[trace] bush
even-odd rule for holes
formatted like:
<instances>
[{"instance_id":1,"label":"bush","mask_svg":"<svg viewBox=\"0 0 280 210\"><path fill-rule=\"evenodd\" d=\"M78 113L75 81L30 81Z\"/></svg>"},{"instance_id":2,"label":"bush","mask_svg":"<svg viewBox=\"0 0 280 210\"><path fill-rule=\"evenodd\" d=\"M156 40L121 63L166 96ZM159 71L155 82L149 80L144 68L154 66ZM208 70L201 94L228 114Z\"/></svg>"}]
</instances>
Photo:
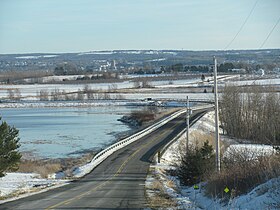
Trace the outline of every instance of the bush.
<instances>
[{"instance_id":1,"label":"bush","mask_svg":"<svg viewBox=\"0 0 280 210\"><path fill-rule=\"evenodd\" d=\"M220 173L214 172L209 178L206 187L206 194L212 197L216 197L227 198L238 196L248 192L258 185L263 183L267 181L272 178L280 176L280 154L273 155L264 157L259 157L255 159L244 161L239 155L237 158L225 159L222 161L223 167ZM225 194L224 190L227 186L231 192Z\"/></svg>"},{"instance_id":2,"label":"bush","mask_svg":"<svg viewBox=\"0 0 280 210\"><path fill-rule=\"evenodd\" d=\"M215 169L215 157L214 155L212 146L211 145L210 146L208 141L206 141L203 146L199 149L198 147L192 148L189 149L187 155L183 156L182 161L178 169L178 176L183 185L192 185L198 183L204 179L208 173L209 173Z\"/></svg>"},{"instance_id":3,"label":"bush","mask_svg":"<svg viewBox=\"0 0 280 210\"><path fill-rule=\"evenodd\" d=\"M150 112L142 111L135 111L131 113L131 117L136 120L137 120L140 125L141 125L145 122L147 122L155 119L155 114Z\"/></svg>"}]
</instances>

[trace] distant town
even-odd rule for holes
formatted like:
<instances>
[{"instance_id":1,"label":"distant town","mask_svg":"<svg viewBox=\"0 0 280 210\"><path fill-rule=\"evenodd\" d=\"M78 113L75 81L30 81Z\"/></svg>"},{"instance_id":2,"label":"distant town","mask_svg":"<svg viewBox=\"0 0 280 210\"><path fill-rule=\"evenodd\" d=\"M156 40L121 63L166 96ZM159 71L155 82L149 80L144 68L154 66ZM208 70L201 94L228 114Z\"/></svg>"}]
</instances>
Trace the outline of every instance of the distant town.
<instances>
[{"instance_id":1,"label":"distant town","mask_svg":"<svg viewBox=\"0 0 280 210\"><path fill-rule=\"evenodd\" d=\"M107 72L111 71L121 73L148 74L157 74L180 71L207 72L211 67L212 63L212 58L214 55L218 57L220 65L218 71L223 72L231 71L241 73L252 73L255 71L264 70L260 73L275 73L280 72L280 49L271 49L269 50L245 50L223 51L198 51L176 50L125 50L103 51L95 51L76 53L47 53L25 54L0 54L0 71L53 71L57 75L67 75L82 73Z\"/></svg>"}]
</instances>

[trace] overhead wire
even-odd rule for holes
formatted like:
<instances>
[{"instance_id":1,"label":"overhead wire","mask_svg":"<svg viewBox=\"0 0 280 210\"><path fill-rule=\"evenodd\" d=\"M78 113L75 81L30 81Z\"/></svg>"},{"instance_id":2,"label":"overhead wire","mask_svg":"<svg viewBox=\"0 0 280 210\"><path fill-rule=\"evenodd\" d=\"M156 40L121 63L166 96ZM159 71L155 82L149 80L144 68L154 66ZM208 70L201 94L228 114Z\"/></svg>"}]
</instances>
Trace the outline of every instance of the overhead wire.
<instances>
[{"instance_id":1,"label":"overhead wire","mask_svg":"<svg viewBox=\"0 0 280 210\"><path fill-rule=\"evenodd\" d=\"M271 30L268 35L259 48L260 49L263 47L271 35L278 24L279 24L280 20L280 15L277 21Z\"/></svg>"},{"instance_id":2,"label":"overhead wire","mask_svg":"<svg viewBox=\"0 0 280 210\"><path fill-rule=\"evenodd\" d=\"M234 42L237 37L244 27L247 22L249 18L253 12L259 0L256 0L251 10L243 23L239 29L236 34L233 38L226 46L224 49L225 50Z\"/></svg>"},{"instance_id":3,"label":"overhead wire","mask_svg":"<svg viewBox=\"0 0 280 210\"><path fill-rule=\"evenodd\" d=\"M260 49L263 47L273 32L278 24L279 24L280 20L280 15L277 21L274 25L270 31L268 35L259 48ZM252 83L251 85L254 85L257 80L256 78Z\"/></svg>"},{"instance_id":4,"label":"overhead wire","mask_svg":"<svg viewBox=\"0 0 280 210\"><path fill-rule=\"evenodd\" d=\"M225 51L235 40L246 24L248 20L252 14L255 9L257 4L259 0L256 0L253 6L245 20L239 29L236 34L233 38L224 49ZM278 24L279 24L280 20L280 16L277 21L272 28L266 38L263 42L259 48L260 49L265 45L267 41L270 37L273 32ZM254 80L252 84L255 84L256 80Z\"/></svg>"}]
</instances>

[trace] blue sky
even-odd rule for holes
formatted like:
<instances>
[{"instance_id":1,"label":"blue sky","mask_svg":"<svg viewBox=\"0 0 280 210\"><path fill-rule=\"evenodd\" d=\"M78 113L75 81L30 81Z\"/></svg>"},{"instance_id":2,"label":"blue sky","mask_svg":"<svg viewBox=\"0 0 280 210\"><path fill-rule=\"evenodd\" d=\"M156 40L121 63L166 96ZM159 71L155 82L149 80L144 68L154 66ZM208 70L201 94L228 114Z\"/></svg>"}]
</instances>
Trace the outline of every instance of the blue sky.
<instances>
[{"instance_id":1,"label":"blue sky","mask_svg":"<svg viewBox=\"0 0 280 210\"><path fill-rule=\"evenodd\" d=\"M223 50L233 38L245 20L257 0L126 0L0 0L0 53L62 52L78 52L96 50L135 49L173 49L196 50ZM261 45L280 16L280 0L258 0L256 7L243 29L228 49L258 49ZM280 48L280 24L278 24L263 48Z\"/></svg>"}]
</instances>

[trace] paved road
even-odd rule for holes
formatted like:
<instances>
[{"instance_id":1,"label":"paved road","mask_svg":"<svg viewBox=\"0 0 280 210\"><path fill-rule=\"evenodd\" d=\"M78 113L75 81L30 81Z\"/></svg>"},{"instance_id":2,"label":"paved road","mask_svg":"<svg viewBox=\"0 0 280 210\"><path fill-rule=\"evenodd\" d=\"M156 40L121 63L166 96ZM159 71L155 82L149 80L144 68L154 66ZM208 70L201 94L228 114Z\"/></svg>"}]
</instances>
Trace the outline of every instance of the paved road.
<instances>
[{"instance_id":1,"label":"paved road","mask_svg":"<svg viewBox=\"0 0 280 210\"><path fill-rule=\"evenodd\" d=\"M185 127L185 114L183 114L150 134L118 151L109 157L89 174L83 178L68 185L42 193L0 205L0 209L40 210L41 209L107 209L142 209L148 206L145 195L145 179L154 155L159 148L168 142Z\"/></svg>"}]
</instances>

